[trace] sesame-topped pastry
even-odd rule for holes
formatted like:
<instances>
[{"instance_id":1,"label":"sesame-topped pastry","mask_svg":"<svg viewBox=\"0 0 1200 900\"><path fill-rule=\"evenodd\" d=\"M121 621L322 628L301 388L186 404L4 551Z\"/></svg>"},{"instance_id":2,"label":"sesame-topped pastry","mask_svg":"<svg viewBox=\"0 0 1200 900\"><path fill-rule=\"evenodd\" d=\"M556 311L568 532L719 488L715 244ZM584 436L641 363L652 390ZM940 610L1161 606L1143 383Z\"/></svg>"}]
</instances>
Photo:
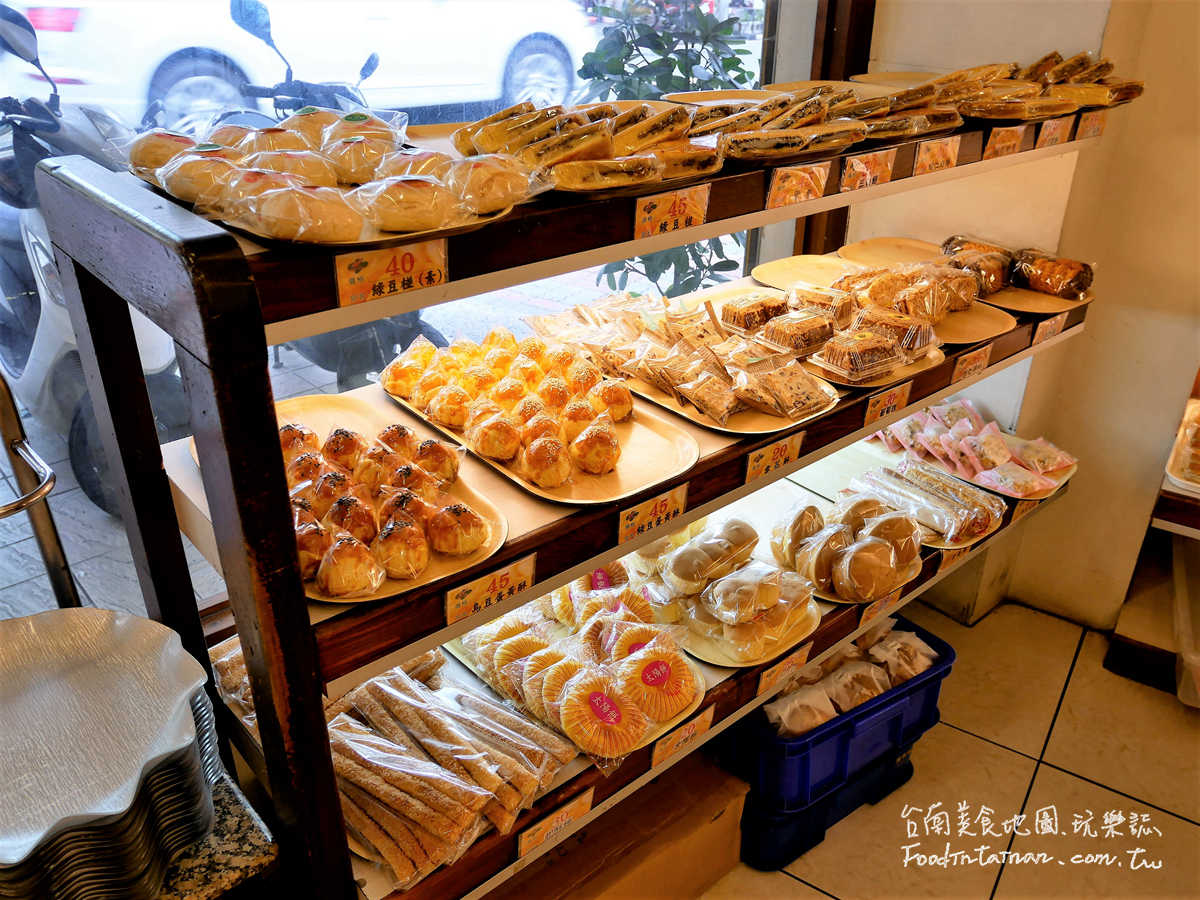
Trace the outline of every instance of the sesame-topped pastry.
<instances>
[{"instance_id":1,"label":"sesame-topped pastry","mask_svg":"<svg viewBox=\"0 0 1200 900\"><path fill-rule=\"evenodd\" d=\"M472 553L486 542L488 534L487 524L474 510L462 503L455 503L440 508L429 520L426 526L430 543L435 550L446 554L460 556Z\"/></svg>"},{"instance_id":2,"label":"sesame-topped pastry","mask_svg":"<svg viewBox=\"0 0 1200 900\"><path fill-rule=\"evenodd\" d=\"M327 461L349 471L353 470L361 453L367 449L368 444L364 437L353 430L339 427L331 430L322 447L321 452Z\"/></svg>"}]
</instances>

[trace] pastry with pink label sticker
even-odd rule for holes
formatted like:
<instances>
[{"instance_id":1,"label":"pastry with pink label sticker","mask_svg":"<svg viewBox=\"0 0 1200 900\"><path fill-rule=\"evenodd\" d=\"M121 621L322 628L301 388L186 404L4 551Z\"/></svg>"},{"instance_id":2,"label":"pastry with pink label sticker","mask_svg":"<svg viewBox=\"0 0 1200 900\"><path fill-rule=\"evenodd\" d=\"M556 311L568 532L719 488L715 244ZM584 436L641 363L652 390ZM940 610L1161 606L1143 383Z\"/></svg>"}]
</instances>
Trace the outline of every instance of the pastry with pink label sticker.
<instances>
[{"instance_id":1,"label":"pastry with pink label sticker","mask_svg":"<svg viewBox=\"0 0 1200 900\"><path fill-rule=\"evenodd\" d=\"M658 646L651 646L634 653L618 666L616 676L622 694L631 700L654 722L665 722L675 717L689 706L695 695L697 688L695 677L683 658L677 651Z\"/></svg>"},{"instance_id":2,"label":"pastry with pink label sticker","mask_svg":"<svg viewBox=\"0 0 1200 900\"><path fill-rule=\"evenodd\" d=\"M584 672L573 678L566 687L559 711L559 715L564 733L582 750L590 755L604 759L617 759L625 756L635 748L646 735L649 725L646 715L628 698L624 696L612 679L593 672Z\"/></svg>"}]
</instances>

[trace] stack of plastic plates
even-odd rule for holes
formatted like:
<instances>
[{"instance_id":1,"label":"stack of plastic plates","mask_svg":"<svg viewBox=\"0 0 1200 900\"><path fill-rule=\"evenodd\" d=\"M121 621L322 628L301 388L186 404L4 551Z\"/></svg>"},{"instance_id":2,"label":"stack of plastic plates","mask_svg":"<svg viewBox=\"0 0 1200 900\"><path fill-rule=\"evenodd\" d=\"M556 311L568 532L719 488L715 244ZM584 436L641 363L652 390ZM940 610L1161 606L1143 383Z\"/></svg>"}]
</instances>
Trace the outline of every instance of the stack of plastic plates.
<instances>
[{"instance_id":1,"label":"stack of plastic plates","mask_svg":"<svg viewBox=\"0 0 1200 900\"><path fill-rule=\"evenodd\" d=\"M159 892L166 869L177 854L209 832L213 823L211 784L221 773L212 726L212 709L202 689L205 677L200 665L183 650L175 632L148 620L103 610L71 609L0 621L0 755L6 775L0 779L0 898L149 900Z\"/></svg>"}]
</instances>

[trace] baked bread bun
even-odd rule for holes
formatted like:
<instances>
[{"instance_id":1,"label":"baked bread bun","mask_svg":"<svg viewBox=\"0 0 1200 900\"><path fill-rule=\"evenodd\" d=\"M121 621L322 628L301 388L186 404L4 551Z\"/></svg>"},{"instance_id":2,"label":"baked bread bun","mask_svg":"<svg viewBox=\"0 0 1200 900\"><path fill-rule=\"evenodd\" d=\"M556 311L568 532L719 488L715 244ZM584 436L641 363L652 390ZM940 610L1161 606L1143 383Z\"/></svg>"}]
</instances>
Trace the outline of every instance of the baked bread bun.
<instances>
[{"instance_id":1,"label":"baked bread bun","mask_svg":"<svg viewBox=\"0 0 1200 900\"><path fill-rule=\"evenodd\" d=\"M295 533L298 557L302 579L308 581L315 578L319 565L332 544L334 535L325 527L315 520L296 524Z\"/></svg>"},{"instance_id":2,"label":"baked bread bun","mask_svg":"<svg viewBox=\"0 0 1200 900\"><path fill-rule=\"evenodd\" d=\"M591 404L582 398L576 398L569 402L560 414L560 420L564 436L568 443L572 442L596 419L597 415Z\"/></svg>"},{"instance_id":3,"label":"baked bread bun","mask_svg":"<svg viewBox=\"0 0 1200 900\"><path fill-rule=\"evenodd\" d=\"M459 457L457 453L450 445L435 439L427 439L420 442L411 460L426 471L442 480L446 484L453 483L457 478L459 467Z\"/></svg>"},{"instance_id":4,"label":"baked bread bun","mask_svg":"<svg viewBox=\"0 0 1200 900\"><path fill-rule=\"evenodd\" d=\"M322 133L321 145L325 146L352 137L361 137L391 144L393 149L396 142L396 133L389 124L377 116L360 112L352 112L342 116L325 127Z\"/></svg>"},{"instance_id":5,"label":"baked bread bun","mask_svg":"<svg viewBox=\"0 0 1200 900\"><path fill-rule=\"evenodd\" d=\"M279 435L285 466L291 462L298 455L309 452L320 452L321 441L311 428L299 423L285 423L279 427Z\"/></svg>"},{"instance_id":6,"label":"baked bread bun","mask_svg":"<svg viewBox=\"0 0 1200 900\"><path fill-rule=\"evenodd\" d=\"M223 124L217 126L209 131L205 138L205 142L218 144L230 148L235 147L247 135L254 129L247 126L232 124Z\"/></svg>"},{"instance_id":7,"label":"baked bread bun","mask_svg":"<svg viewBox=\"0 0 1200 900\"><path fill-rule=\"evenodd\" d=\"M867 496L852 496L838 502L829 512L825 519L828 524L845 524L853 534L857 534L862 528L866 520L876 518L890 511L880 500Z\"/></svg>"},{"instance_id":8,"label":"baked bread bun","mask_svg":"<svg viewBox=\"0 0 1200 900\"><path fill-rule=\"evenodd\" d=\"M439 180L445 177L454 162L454 158L438 151L415 148L404 148L387 154L381 158L375 173L375 178L380 179L404 175L429 176Z\"/></svg>"},{"instance_id":9,"label":"baked bread bun","mask_svg":"<svg viewBox=\"0 0 1200 900\"><path fill-rule=\"evenodd\" d=\"M343 113L337 110L313 106L304 106L284 119L279 123L279 127L296 132L302 135L311 146L320 147L323 143L323 130L339 119Z\"/></svg>"},{"instance_id":10,"label":"baked bread bun","mask_svg":"<svg viewBox=\"0 0 1200 900\"><path fill-rule=\"evenodd\" d=\"M353 192L353 198L369 222L384 231L409 232L430 230L451 224L455 216L457 204L453 194L431 177L403 175L366 183Z\"/></svg>"},{"instance_id":11,"label":"baked bread bun","mask_svg":"<svg viewBox=\"0 0 1200 900\"><path fill-rule=\"evenodd\" d=\"M521 454L521 468L527 478L539 487L548 489L558 487L567 481L571 473L571 459L566 446L562 441L554 437L541 437L532 441Z\"/></svg>"},{"instance_id":12,"label":"baked bread bun","mask_svg":"<svg viewBox=\"0 0 1200 900\"><path fill-rule=\"evenodd\" d=\"M495 416L506 416L505 410L489 397L479 397L472 401L468 408L468 415L466 425L467 430Z\"/></svg>"},{"instance_id":13,"label":"baked bread bun","mask_svg":"<svg viewBox=\"0 0 1200 900\"><path fill-rule=\"evenodd\" d=\"M383 444L373 444L361 454L350 476L353 482L364 487L370 496L374 496L382 486L390 485L390 478L395 469L406 461Z\"/></svg>"},{"instance_id":14,"label":"baked bread bun","mask_svg":"<svg viewBox=\"0 0 1200 900\"><path fill-rule=\"evenodd\" d=\"M247 199L258 196L268 191L301 185L299 180L292 176L263 170L238 168L222 184L216 185L212 190L201 192L194 201L197 206L219 210L234 214L238 211L246 212L247 208L243 204Z\"/></svg>"},{"instance_id":15,"label":"baked bread bun","mask_svg":"<svg viewBox=\"0 0 1200 900\"><path fill-rule=\"evenodd\" d=\"M323 519L334 502L341 497L352 492L353 484L348 474L340 470L335 469L322 472L314 482L310 501L314 515L319 519Z\"/></svg>"},{"instance_id":16,"label":"baked bread bun","mask_svg":"<svg viewBox=\"0 0 1200 900\"><path fill-rule=\"evenodd\" d=\"M539 363L548 375L556 375L565 379L570 369L578 360L577 354L572 350L566 347L556 347L545 351Z\"/></svg>"},{"instance_id":17,"label":"baked bread bun","mask_svg":"<svg viewBox=\"0 0 1200 900\"><path fill-rule=\"evenodd\" d=\"M486 366L476 364L468 367L456 378L457 383L473 397L485 396L488 391L499 381L499 376Z\"/></svg>"},{"instance_id":18,"label":"baked bread bun","mask_svg":"<svg viewBox=\"0 0 1200 900\"><path fill-rule=\"evenodd\" d=\"M429 400L440 390L451 383L451 375L434 368L427 368L413 386L410 398L412 405L418 409L423 410L427 407Z\"/></svg>"},{"instance_id":19,"label":"baked bread bun","mask_svg":"<svg viewBox=\"0 0 1200 900\"><path fill-rule=\"evenodd\" d=\"M334 188L296 186L270 190L241 202L234 210L235 217L244 208L247 213L243 217L265 235L282 239L317 243L330 242L349 242L358 240L363 230L363 221L360 215L348 205L342 193Z\"/></svg>"},{"instance_id":20,"label":"baked bread bun","mask_svg":"<svg viewBox=\"0 0 1200 900\"><path fill-rule=\"evenodd\" d=\"M386 366L380 376L380 384L389 395L401 397L405 399L411 398L415 386L424 372L424 366L412 360L405 360L397 358Z\"/></svg>"},{"instance_id":21,"label":"baked bread bun","mask_svg":"<svg viewBox=\"0 0 1200 900\"><path fill-rule=\"evenodd\" d=\"M566 383L572 394L584 395L603 380L603 374L597 366L587 360L579 360L571 365L566 371Z\"/></svg>"},{"instance_id":22,"label":"baked bread bun","mask_svg":"<svg viewBox=\"0 0 1200 900\"><path fill-rule=\"evenodd\" d=\"M795 564L796 570L813 584L816 589L828 593L832 588L832 571L834 562L840 552L849 546L853 541L853 535L849 528L839 523L826 526L802 543L796 553Z\"/></svg>"},{"instance_id":23,"label":"baked bread bun","mask_svg":"<svg viewBox=\"0 0 1200 900\"><path fill-rule=\"evenodd\" d=\"M375 170L383 156L394 150L393 143L359 135L325 144L322 149L334 167L339 181L345 184L365 184L373 179Z\"/></svg>"},{"instance_id":24,"label":"baked bread bun","mask_svg":"<svg viewBox=\"0 0 1200 900\"><path fill-rule=\"evenodd\" d=\"M505 411L509 411L526 395L527 391L525 384L522 380L509 376L505 376L493 387L489 395L491 399Z\"/></svg>"},{"instance_id":25,"label":"baked bread bun","mask_svg":"<svg viewBox=\"0 0 1200 900\"><path fill-rule=\"evenodd\" d=\"M922 530L916 519L907 513L897 511L888 513L873 519L867 520L857 534L859 540L872 537L886 540L895 550L897 568L903 569L911 564L918 557L922 540Z\"/></svg>"},{"instance_id":26,"label":"baked bread bun","mask_svg":"<svg viewBox=\"0 0 1200 900\"><path fill-rule=\"evenodd\" d=\"M498 347L487 351L483 359L482 363L494 372L499 378L507 374L508 369L516 355L512 350L506 348Z\"/></svg>"},{"instance_id":27,"label":"baked bread bun","mask_svg":"<svg viewBox=\"0 0 1200 900\"><path fill-rule=\"evenodd\" d=\"M507 376L520 380L523 384L526 390L535 390L546 376L538 362L519 354L512 362Z\"/></svg>"},{"instance_id":28,"label":"baked bread bun","mask_svg":"<svg viewBox=\"0 0 1200 900\"><path fill-rule=\"evenodd\" d=\"M471 398L463 388L453 384L447 384L430 397L426 405L426 414L435 422L450 428L461 430L466 425L467 411Z\"/></svg>"},{"instance_id":29,"label":"baked bread bun","mask_svg":"<svg viewBox=\"0 0 1200 900\"><path fill-rule=\"evenodd\" d=\"M306 452L295 456L285 469L285 474L289 489L294 488L301 483L315 481L325 469L325 462L320 453L316 452Z\"/></svg>"},{"instance_id":30,"label":"baked bread bun","mask_svg":"<svg viewBox=\"0 0 1200 900\"><path fill-rule=\"evenodd\" d=\"M243 160L243 166L294 175L302 185L332 187L338 183L337 172L329 160L319 153L309 150L279 150L254 153Z\"/></svg>"},{"instance_id":31,"label":"baked bread bun","mask_svg":"<svg viewBox=\"0 0 1200 900\"><path fill-rule=\"evenodd\" d=\"M393 516L383 525L371 546L372 553L390 578L405 580L416 578L427 568L429 560L429 546L422 528L411 517Z\"/></svg>"},{"instance_id":32,"label":"baked bread bun","mask_svg":"<svg viewBox=\"0 0 1200 900\"><path fill-rule=\"evenodd\" d=\"M321 448L321 453L329 462L342 468L348 472L353 471L362 453L368 448L369 444L363 436L351 429L336 427L331 430Z\"/></svg>"},{"instance_id":33,"label":"baked bread bun","mask_svg":"<svg viewBox=\"0 0 1200 900\"><path fill-rule=\"evenodd\" d=\"M457 556L468 555L478 549L488 539L488 525L474 510L462 503L455 503L441 508L430 518L426 526L430 543L436 551L450 555Z\"/></svg>"},{"instance_id":34,"label":"baked bread bun","mask_svg":"<svg viewBox=\"0 0 1200 900\"><path fill-rule=\"evenodd\" d=\"M795 564L795 556L800 544L825 526L825 521L819 509L812 505L798 505L772 527L770 543L773 555L779 565L786 568L793 568Z\"/></svg>"},{"instance_id":35,"label":"baked bread bun","mask_svg":"<svg viewBox=\"0 0 1200 900\"><path fill-rule=\"evenodd\" d=\"M466 209L475 214L484 215L500 211L524 200L529 196L531 175L528 169L513 158L499 155L473 156L454 163L445 176L446 184L460 199Z\"/></svg>"},{"instance_id":36,"label":"baked bread bun","mask_svg":"<svg viewBox=\"0 0 1200 900\"><path fill-rule=\"evenodd\" d=\"M481 349L485 352L494 348L502 347L519 353L518 343L512 332L504 326L493 326L485 336L481 343ZM537 357L531 357L536 361Z\"/></svg>"},{"instance_id":37,"label":"baked bread bun","mask_svg":"<svg viewBox=\"0 0 1200 900\"><path fill-rule=\"evenodd\" d=\"M305 137L297 132L278 127L250 130L236 146L246 157L260 152L290 150L312 150L311 146Z\"/></svg>"},{"instance_id":38,"label":"baked bread bun","mask_svg":"<svg viewBox=\"0 0 1200 900\"><path fill-rule=\"evenodd\" d=\"M536 394L543 404L547 412L551 414L556 414L562 410L571 399L572 393L564 379L556 375L551 375L544 378L536 389Z\"/></svg>"},{"instance_id":39,"label":"baked bread bun","mask_svg":"<svg viewBox=\"0 0 1200 900\"><path fill-rule=\"evenodd\" d=\"M599 674L579 673L566 686L558 712L564 734L587 754L604 759L617 759L628 755L644 737L649 727L646 716L630 699L623 695L614 680Z\"/></svg>"},{"instance_id":40,"label":"baked bread bun","mask_svg":"<svg viewBox=\"0 0 1200 900\"><path fill-rule=\"evenodd\" d=\"M562 425L557 417L546 413L537 413L523 424L520 431L522 445L527 446L541 438L552 438L561 441L565 436Z\"/></svg>"},{"instance_id":41,"label":"baked bread bun","mask_svg":"<svg viewBox=\"0 0 1200 900\"><path fill-rule=\"evenodd\" d=\"M369 545L374 539L378 531L378 527L374 509L359 497L351 492L338 498L331 505L322 520L322 524L336 533L343 531L348 532L364 544Z\"/></svg>"},{"instance_id":42,"label":"baked bread bun","mask_svg":"<svg viewBox=\"0 0 1200 900\"><path fill-rule=\"evenodd\" d=\"M486 458L501 461L509 461L515 457L521 446L521 433L513 422L502 415L495 415L469 427L467 433L468 440L475 451Z\"/></svg>"},{"instance_id":43,"label":"baked bread bun","mask_svg":"<svg viewBox=\"0 0 1200 900\"><path fill-rule=\"evenodd\" d=\"M612 471L616 466L621 454L621 448L609 417L601 416L583 430L570 444L570 458L581 469L586 472L599 475Z\"/></svg>"},{"instance_id":44,"label":"baked bread bun","mask_svg":"<svg viewBox=\"0 0 1200 900\"><path fill-rule=\"evenodd\" d=\"M428 502L435 503L439 500L442 492L441 481L414 463L407 463L394 470L390 482L392 487L410 490Z\"/></svg>"},{"instance_id":45,"label":"baked bread bun","mask_svg":"<svg viewBox=\"0 0 1200 900\"><path fill-rule=\"evenodd\" d=\"M383 428L376 437L379 442L385 445L405 461L411 461L418 445L420 440L416 433L408 426L398 423L394 423Z\"/></svg>"},{"instance_id":46,"label":"baked bread bun","mask_svg":"<svg viewBox=\"0 0 1200 900\"><path fill-rule=\"evenodd\" d=\"M178 155L157 171L156 176L161 186L173 196L185 202L195 203L199 197L215 195L234 174L241 171L235 164L224 158L187 153Z\"/></svg>"},{"instance_id":47,"label":"baked bread bun","mask_svg":"<svg viewBox=\"0 0 1200 900\"><path fill-rule=\"evenodd\" d=\"M841 552L838 556L832 568L833 585L838 597L844 600L859 602L872 602L885 596L895 588L898 580L895 552L891 544L879 538L868 537L858 541Z\"/></svg>"},{"instance_id":48,"label":"baked bread bun","mask_svg":"<svg viewBox=\"0 0 1200 900\"><path fill-rule=\"evenodd\" d=\"M579 160L561 163L554 167L553 174L556 185L560 189L580 191L602 190L651 183L662 179L665 166L653 155L645 154L608 159Z\"/></svg>"},{"instance_id":49,"label":"baked bread bun","mask_svg":"<svg viewBox=\"0 0 1200 900\"><path fill-rule=\"evenodd\" d=\"M423 528L438 509L410 489L404 488L394 489L382 492L378 507L378 520L384 524L392 518L410 518Z\"/></svg>"},{"instance_id":50,"label":"baked bread bun","mask_svg":"<svg viewBox=\"0 0 1200 900\"><path fill-rule=\"evenodd\" d=\"M385 572L366 545L349 534L341 533L336 535L317 570L316 583L319 590L332 597L350 597L363 596L377 591L385 578Z\"/></svg>"},{"instance_id":51,"label":"baked bread bun","mask_svg":"<svg viewBox=\"0 0 1200 900\"><path fill-rule=\"evenodd\" d=\"M192 149L197 144L194 139L186 135L161 129L156 129L139 135L129 147L129 162L134 169L148 171L157 170L177 155Z\"/></svg>"},{"instance_id":52,"label":"baked bread bun","mask_svg":"<svg viewBox=\"0 0 1200 900\"><path fill-rule=\"evenodd\" d=\"M537 415L547 413L547 408L541 398L533 394L529 394L522 398L511 410L514 419L523 424L527 422Z\"/></svg>"}]
</instances>

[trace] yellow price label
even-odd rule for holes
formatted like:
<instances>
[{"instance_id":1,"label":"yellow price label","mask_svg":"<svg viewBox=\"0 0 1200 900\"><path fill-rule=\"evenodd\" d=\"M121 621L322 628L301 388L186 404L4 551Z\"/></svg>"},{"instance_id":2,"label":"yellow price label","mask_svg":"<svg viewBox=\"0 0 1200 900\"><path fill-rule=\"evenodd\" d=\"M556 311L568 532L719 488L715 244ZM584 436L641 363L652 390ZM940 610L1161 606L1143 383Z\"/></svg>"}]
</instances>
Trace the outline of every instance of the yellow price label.
<instances>
[{"instance_id":1,"label":"yellow price label","mask_svg":"<svg viewBox=\"0 0 1200 900\"><path fill-rule=\"evenodd\" d=\"M1064 312L1040 322L1034 333L1031 346L1036 346L1060 334L1065 326L1068 313Z\"/></svg>"},{"instance_id":2,"label":"yellow price label","mask_svg":"<svg viewBox=\"0 0 1200 900\"><path fill-rule=\"evenodd\" d=\"M811 200L824 196L832 161L826 161L821 163L783 167L775 169L772 173L766 206L769 210Z\"/></svg>"},{"instance_id":3,"label":"yellow price label","mask_svg":"<svg viewBox=\"0 0 1200 900\"><path fill-rule=\"evenodd\" d=\"M893 170L897 149L891 148L844 158L840 184L840 192L848 192L890 182Z\"/></svg>"},{"instance_id":4,"label":"yellow price label","mask_svg":"<svg viewBox=\"0 0 1200 900\"><path fill-rule=\"evenodd\" d=\"M752 452L747 458L747 468L745 480L747 484L799 459L801 447L806 433L802 431Z\"/></svg>"},{"instance_id":5,"label":"yellow price label","mask_svg":"<svg viewBox=\"0 0 1200 900\"><path fill-rule=\"evenodd\" d=\"M534 582L536 553L532 553L498 570L459 587L448 590L445 595L446 623L451 624L485 609L530 587Z\"/></svg>"},{"instance_id":6,"label":"yellow price label","mask_svg":"<svg viewBox=\"0 0 1200 900\"><path fill-rule=\"evenodd\" d=\"M885 615L898 605L903 588L898 588L890 594L870 604L864 608L860 619L860 626L865 624L878 617Z\"/></svg>"},{"instance_id":7,"label":"yellow price label","mask_svg":"<svg viewBox=\"0 0 1200 900\"><path fill-rule=\"evenodd\" d=\"M1015 523L1019 521L1037 506L1040 501L1032 500L1020 500L1015 505L1011 519L1011 523Z\"/></svg>"},{"instance_id":8,"label":"yellow price label","mask_svg":"<svg viewBox=\"0 0 1200 900\"><path fill-rule=\"evenodd\" d=\"M1101 136L1106 125L1107 110L1091 110L1081 115L1079 119L1079 124L1076 135L1077 140Z\"/></svg>"},{"instance_id":9,"label":"yellow price label","mask_svg":"<svg viewBox=\"0 0 1200 900\"><path fill-rule=\"evenodd\" d=\"M873 395L868 401L864 418L864 426L869 425L878 420L897 411L908 404L913 382L909 381L892 387Z\"/></svg>"},{"instance_id":10,"label":"yellow price label","mask_svg":"<svg viewBox=\"0 0 1200 900\"><path fill-rule=\"evenodd\" d=\"M972 548L968 547L954 549L942 549L938 570L939 573L948 569L954 565L970 553Z\"/></svg>"},{"instance_id":11,"label":"yellow price label","mask_svg":"<svg viewBox=\"0 0 1200 900\"><path fill-rule=\"evenodd\" d=\"M667 233L703 224L706 220L707 209L711 185L703 184L670 192L641 197L637 201L635 211L634 238L639 239Z\"/></svg>"},{"instance_id":12,"label":"yellow price label","mask_svg":"<svg viewBox=\"0 0 1200 900\"><path fill-rule=\"evenodd\" d=\"M914 165L914 175L920 175L955 167L958 159L961 141L961 135L956 135L922 142L918 146Z\"/></svg>"},{"instance_id":13,"label":"yellow price label","mask_svg":"<svg viewBox=\"0 0 1200 900\"><path fill-rule=\"evenodd\" d=\"M1017 153L1021 148L1028 125L993 128L983 153L983 159L987 160Z\"/></svg>"},{"instance_id":14,"label":"yellow price label","mask_svg":"<svg viewBox=\"0 0 1200 900\"><path fill-rule=\"evenodd\" d=\"M620 516L618 539L618 543L623 543L654 528L658 527L678 517L686 507L688 483L685 483L669 491L623 511Z\"/></svg>"},{"instance_id":15,"label":"yellow price label","mask_svg":"<svg viewBox=\"0 0 1200 900\"><path fill-rule=\"evenodd\" d=\"M715 711L715 705L709 705L699 714L656 742L652 751L651 768L657 767L663 762L681 752L685 752L703 735L711 729Z\"/></svg>"},{"instance_id":16,"label":"yellow price label","mask_svg":"<svg viewBox=\"0 0 1200 900\"><path fill-rule=\"evenodd\" d=\"M803 645L781 661L770 668L763 671L760 675L756 696L760 696L773 690L788 679L795 672L806 664L813 644L810 642Z\"/></svg>"},{"instance_id":17,"label":"yellow price label","mask_svg":"<svg viewBox=\"0 0 1200 900\"><path fill-rule=\"evenodd\" d=\"M595 788L593 786L562 805L555 811L520 833L518 837L518 858L523 857L542 844L557 841L572 823L586 815L592 808Z\"/></svg>"},{"instance_id":18,"label":"yellow price label","mask_svg":"<svg viewBox=\"0 0 1200 900\"><path fill-rule=\"evenodd\" d=\"M1067 116L1048 120L1042 123L1039 129L1035 147L1040 148L1058 145L1069 140L1075 116Z\"/></svg>"},{"instance_id":19,"label":"yellow price label","mask_svg":"<svg viewBox=\"0 0 1200 900\"><path fill-rule=\"evenodd\" d=\"M341 254L335 257L335 266L339 306L347 306L395 296L408 291L444 284L448 279L446 239L437 239L397 247Z\"/></svg>"},{"instance_id":20,"label":"yellow price label","mask_svg":"<svg viewBox=\"0 0 1200 900\"><path fill-rule=\"evenodd\" d=\"M990 362L993 344L989 343L983 347L962 355L956 360L952 374L951 383L955 383L975 376L986 370Z\"/></svg>"}]
</instances>

